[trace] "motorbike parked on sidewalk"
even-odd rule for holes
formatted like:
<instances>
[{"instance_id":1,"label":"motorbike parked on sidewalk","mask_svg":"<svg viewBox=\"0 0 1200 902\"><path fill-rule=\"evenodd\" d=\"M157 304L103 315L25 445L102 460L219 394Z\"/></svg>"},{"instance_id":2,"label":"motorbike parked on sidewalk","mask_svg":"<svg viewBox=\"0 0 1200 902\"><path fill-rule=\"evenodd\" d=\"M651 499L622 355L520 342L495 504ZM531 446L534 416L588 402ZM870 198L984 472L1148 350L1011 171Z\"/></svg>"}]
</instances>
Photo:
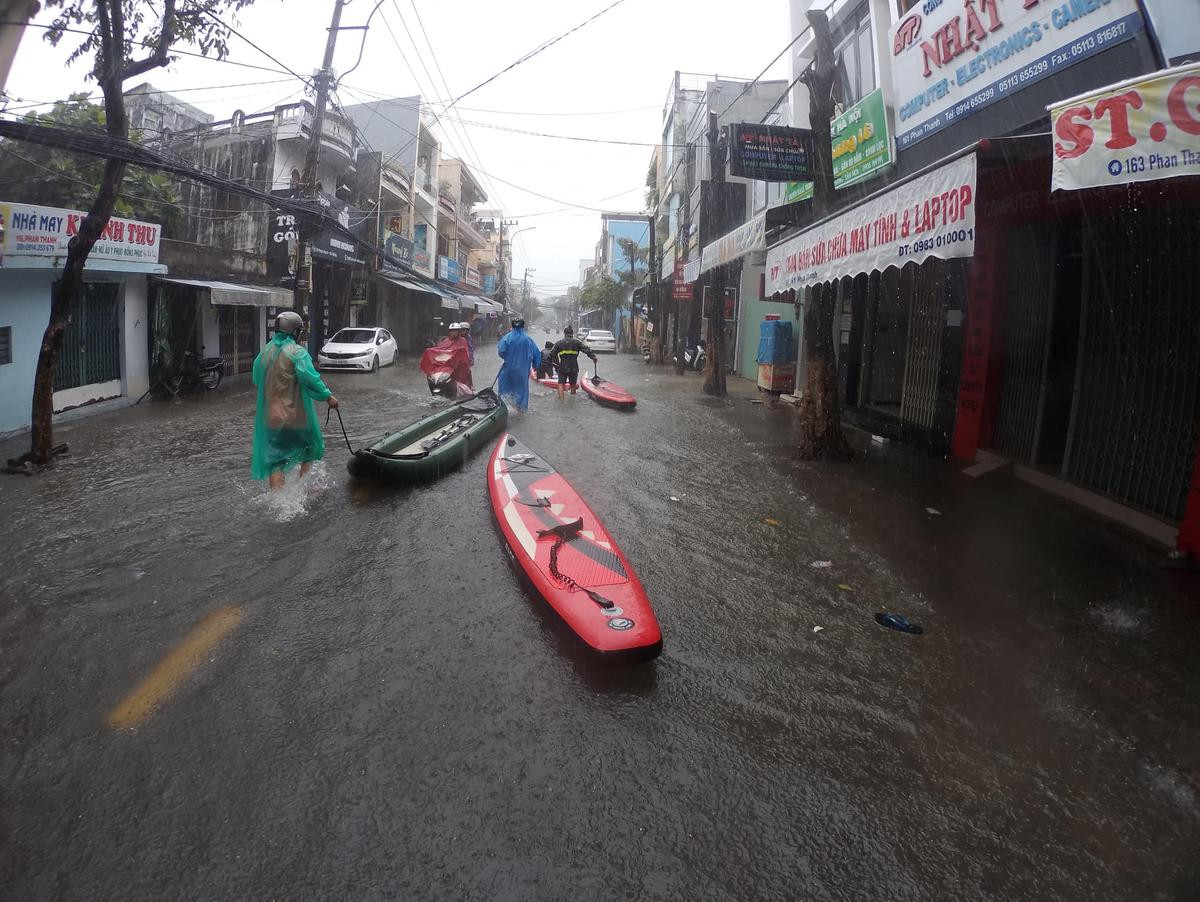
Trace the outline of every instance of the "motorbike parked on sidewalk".
<instances>
[{"instance_id":1,"label":"motorbike parked on sidewalk","mask_svg":"<svg viewBox=\"0 0 1200 902\"><path fill-rule=\"evenodd\" d=\"M168 388L175 394L214 390L220 385L223 375L224 362L222 357L199 357L194 351L188 350L184 352L180 369L168 383Z\"/></svg>"},{"instance_id":2,"label":"motorbike parked on sidewalk","mask_svg":"<svg viewBox=\"0 0 1200 902\"><path fill-rule=\"evenodd\" d=\"M704 372L707 365L706 349L706 345L703 340L699 340L695 346L685 348L683 352L683 360L685 369L693 370L697 372ZM678 362L678 356L674 356L673 361Z\"/></svg>"}]
</instances>

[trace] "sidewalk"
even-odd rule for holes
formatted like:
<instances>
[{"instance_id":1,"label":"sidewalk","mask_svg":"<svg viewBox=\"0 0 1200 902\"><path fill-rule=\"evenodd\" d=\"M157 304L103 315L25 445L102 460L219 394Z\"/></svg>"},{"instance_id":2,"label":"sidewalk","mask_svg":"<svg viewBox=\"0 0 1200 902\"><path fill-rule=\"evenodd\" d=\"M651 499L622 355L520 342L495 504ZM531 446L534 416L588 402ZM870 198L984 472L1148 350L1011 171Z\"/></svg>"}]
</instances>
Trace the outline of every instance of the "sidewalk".
<instances>
[{"instance_id":1,"label":"sidewalk","mask_svg":"<svg viewBox=\"0 0 1200 902\"><path fill-rule=\"evenodd\" d=\"M1068 678L1095 714L1158 762L1167 791L1186 794L1200 813L1200 694L1200 574L1160 570L1166 551L1014 477L1007 468L976 479L962 473L970 464L940 459L900 444L874 445L867 434L849 427L846 436L861 456L849 464L808 463L792 459L797 419L794 405L771 402L748 380L730 376L727 416L756 444L771 449L770 465L788 474L804 499L841 514L846 525L842 542L881 555L888 571L901 574L936 609L940 630L992 632L1026 651L1023 661L980 661L980 666L1011 666L1014 683L1036 680L1038 668L1072 662Z\"/></svg>"}]
</instances>

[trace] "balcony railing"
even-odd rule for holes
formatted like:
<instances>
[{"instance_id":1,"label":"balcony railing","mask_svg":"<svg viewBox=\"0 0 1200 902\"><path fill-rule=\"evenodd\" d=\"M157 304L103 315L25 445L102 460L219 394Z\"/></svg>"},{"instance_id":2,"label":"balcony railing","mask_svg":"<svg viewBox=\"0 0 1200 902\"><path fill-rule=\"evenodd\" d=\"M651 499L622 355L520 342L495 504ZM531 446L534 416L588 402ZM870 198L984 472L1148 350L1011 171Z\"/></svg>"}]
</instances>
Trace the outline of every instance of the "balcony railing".
<instances>
[{"instance_id":1,"label":"balcony railing","mask_svg":"<svg viewBox=\"0 0 1200 902\"><path fill-rule=\"evenodd\" d=\"M479 231L477 223L470 219L465 217L460 213L456 218L458 232L459 238L469 245L474 248L481 248L487 245L487 238Z\"/></svg>"}]
</instances>

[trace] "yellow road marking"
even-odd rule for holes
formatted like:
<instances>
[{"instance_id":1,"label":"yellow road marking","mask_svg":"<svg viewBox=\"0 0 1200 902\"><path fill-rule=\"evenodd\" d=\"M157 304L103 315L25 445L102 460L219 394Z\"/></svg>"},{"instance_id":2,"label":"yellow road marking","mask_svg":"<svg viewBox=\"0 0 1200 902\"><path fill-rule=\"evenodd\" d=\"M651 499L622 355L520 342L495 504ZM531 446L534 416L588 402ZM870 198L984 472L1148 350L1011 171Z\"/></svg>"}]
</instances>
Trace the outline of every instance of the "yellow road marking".
<instances>
[{"instance_id":1,"label":"yellow road marking","mask_svg":"<svg viewBox=\"0 0 1200 902\"><path fill-rule=\"evenodd\" d=\"M216 645L230 633L244 618L244 610L226 605L212 612L194 626L185 638L160 661L141 683L110 712L106 723L112 728L123 729L138 726L164 701L175 691L187 676L199 666Z\"/></svg>"}]
</instances>

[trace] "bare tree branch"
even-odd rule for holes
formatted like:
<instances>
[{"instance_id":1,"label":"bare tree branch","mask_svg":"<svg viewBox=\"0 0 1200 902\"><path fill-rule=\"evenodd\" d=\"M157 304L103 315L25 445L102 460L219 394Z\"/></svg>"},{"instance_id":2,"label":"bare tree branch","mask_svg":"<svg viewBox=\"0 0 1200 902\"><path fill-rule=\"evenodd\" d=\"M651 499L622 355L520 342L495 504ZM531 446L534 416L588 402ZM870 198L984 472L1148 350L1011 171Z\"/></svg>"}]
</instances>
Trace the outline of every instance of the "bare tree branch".
<instances>
[{"instance_id":1,"label":"bare tree branch","mask_svg":"<svg viewBox=\"0 0 1200 902\"><path fill-rule=\"evenodd\" d=\"M121 72L121 81L128 80L152 69L166 65L168 58L168 53L174 38L174 29L176 0L165 0L161 31L157 45L151 55L139 61L131 63Z\"/></svg>"}]
</instances>

